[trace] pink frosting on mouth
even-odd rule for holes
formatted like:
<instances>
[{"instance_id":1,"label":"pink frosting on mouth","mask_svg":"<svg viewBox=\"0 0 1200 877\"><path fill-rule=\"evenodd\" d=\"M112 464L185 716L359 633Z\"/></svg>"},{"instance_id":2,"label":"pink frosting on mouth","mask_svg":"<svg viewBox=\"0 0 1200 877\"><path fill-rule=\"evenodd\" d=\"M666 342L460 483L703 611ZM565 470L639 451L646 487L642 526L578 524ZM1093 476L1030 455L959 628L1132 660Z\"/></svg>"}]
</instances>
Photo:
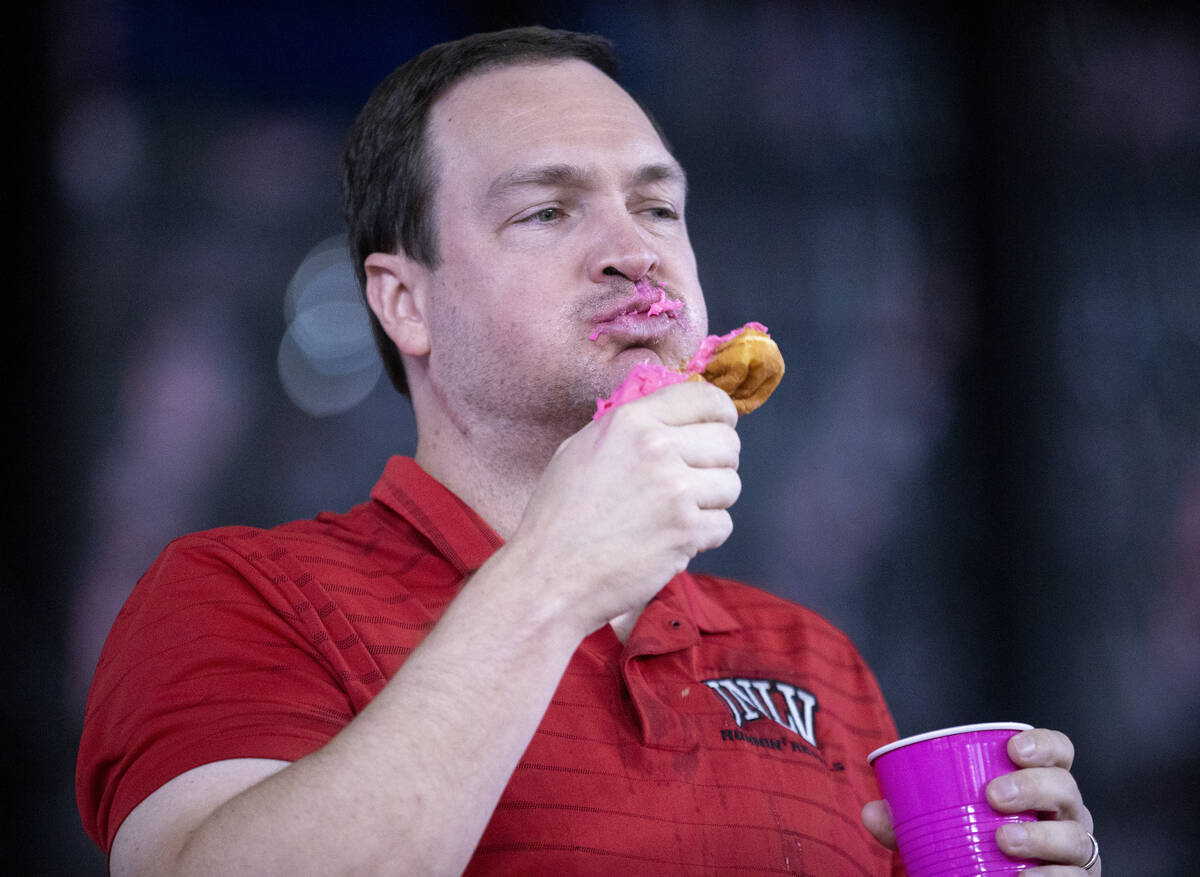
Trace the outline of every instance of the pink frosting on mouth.
<instances>
[{"instance_id":1,"label":"pink frosting on mouth","mask_svg":"<svg viewBox=\"0 0 1200 877\"><path fill-rule=\"evenodd\" d=\"M704 371L720 346L750 328L769 334L767 327L758 322L750 322L741 327L723 335L709 335L701 343L697 351L685 365L682 370L672 369L657 363L640 363L634 366L624 380L608 398L598 398L596 411L592 419L598 419L615 407L643 397L663 387L682 382Z\"/></svg>"},{"instance_id":2,"label":"pink frosting on mouth","mask_svg":"<svg viewBox=\"0 0 1200 877\"><path fill-rule=\"evenodd\" d=\"M659 287L660 295L658 300L652 304L647 312L648 316L656 316L663 313L670 313L680 308L684 305L682 300L668 300L666 294L666 289L663 287ZM646 282L644 278L639 283L639 288Z\"/></svg>"},{"instance_id":3,"label":"pink frosting on mouth","mask_svg":"<svg viewBox=\"0 0 1200 877\"><path fill-rule=\"evenodd\" d=\"M652 317L666 313L671 319L675 316L673 312L683 307L684 301L668 299L665 287L651 284L647 277L642 277L635 283L635 290L644 297L648 297L657 289L659 293L658 299L650 305L648 310L644 312L645 316ZM589 340L595 341L606 330L602 326L589 335ZM642 313L636 306L623 312L617 316L627 316Z\"/></svg>"}]
</instances>

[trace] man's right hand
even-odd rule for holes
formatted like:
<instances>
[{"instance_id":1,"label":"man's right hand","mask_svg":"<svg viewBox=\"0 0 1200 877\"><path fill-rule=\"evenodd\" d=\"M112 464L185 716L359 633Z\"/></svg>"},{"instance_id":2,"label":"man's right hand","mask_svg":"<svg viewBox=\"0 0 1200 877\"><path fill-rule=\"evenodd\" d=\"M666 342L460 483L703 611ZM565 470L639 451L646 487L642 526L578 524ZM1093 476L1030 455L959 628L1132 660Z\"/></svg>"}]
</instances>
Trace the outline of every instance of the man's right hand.
<instances>
[{"instance_id":1,"label":"man's right hand","mask_svg":"<svg viewBox=\"0 0 1200 877\"><path fill-rule=\"evenodd\" d=\"M732 532L732 521L728 511L740 494L741 482L737 473L740 450L735 406L725 393L703 382L687 382L666 387L644 398L620 406L563 442L545 471L506 550L534 577L536 592L579 621L582 636L625 612L639 610L676 574L682 571L697 553L720 546Z\"/></svg>"}]
</instances>

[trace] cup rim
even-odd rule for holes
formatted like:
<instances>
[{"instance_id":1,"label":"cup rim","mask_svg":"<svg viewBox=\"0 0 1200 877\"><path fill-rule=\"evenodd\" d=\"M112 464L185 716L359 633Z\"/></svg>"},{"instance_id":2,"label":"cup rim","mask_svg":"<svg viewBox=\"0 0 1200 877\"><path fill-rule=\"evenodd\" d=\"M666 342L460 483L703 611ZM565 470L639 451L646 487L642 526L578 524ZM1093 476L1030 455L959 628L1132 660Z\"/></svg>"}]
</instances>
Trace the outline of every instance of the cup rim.
<instances>
[{"instance_id":1,"label":"cup rim","mask_svg":"<svg viewBox=\"0 0 1200 877\"><path fill-rule=\"evenodd\" d=\"M1016 722L991 722L948 727L906 737L885 745L871 752L867 757L868 764L872 765L875 760L885 754L899 748L932 739L964 733L994 730L1010 730L1019 731L1032 730L1033 726L1026 723Z\"/></svg>"}]
</instances>

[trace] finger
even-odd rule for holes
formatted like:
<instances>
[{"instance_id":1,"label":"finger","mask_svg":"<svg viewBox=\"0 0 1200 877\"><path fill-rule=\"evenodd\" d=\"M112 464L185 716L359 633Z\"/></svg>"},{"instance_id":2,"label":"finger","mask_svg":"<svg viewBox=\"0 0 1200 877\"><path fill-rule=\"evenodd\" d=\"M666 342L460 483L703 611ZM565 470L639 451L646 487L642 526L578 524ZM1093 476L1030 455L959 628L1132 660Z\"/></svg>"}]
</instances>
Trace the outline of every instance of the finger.
<instances>
[{"instance_id":1,"label":"finger","mask_svg":"<svg viewBox=\"0 0 1200 877\"><path fill-rule=\"evenodd\" d=\"M662 388L647 396L624 405L611 413L617 413L624 409L636 406L651 411L656 418L666 425L682 425L707 421L714 421L736 426L738 417L736 408L727 393L703 381L687 381Z\"/></svg>"},{"instance_id":2,"label":"finger","mask_svg":"<svg viewBox=\"0 0 1200 877\"><path fill-rule=\"evenodd\" d=\"M897 845L889 812L886 803L881 800L867 802L862 811L862 820L864 825L868 830L881 844L892 849L896 849Z\"/></svg>"},{"instance_id":3,"label":"finger","mask_svg":"<svg viewBox=\"0 0 1200 877\"><path fill-rule=\"evenodd\" d=\"M1092 842L1082 825L1073 821L1042 821L1003 825L997 832L997 845L1006 853L1014 857L1039 859L1048 865L1067 865L1078 869L1089 860L1092 854ZM1041 870L1026 870L1025 874L1043 874Z\"/></svg>"},{"instance_id":4,"label":"finger","mask_svg":"<svg viewBox=\"0 0 1200 877\"><path fill-rule=\"evenodd\" d=\"M733 524L731 515L725 509L699 510L697 522L695 542L697 553L712 550L721 546L732 533Z\"/></svg>"},{"instance_id":5,"label":"finger","mask_svg":"<svg viewBox=\"0 0 1200 877\"><path fill-rule=\"evenodd\" d=\"M1073 763L1075 752L1073 743L1066 735L1058 731L1040 728L1022 732L1012 737L1008 743L1008 755L1020 767L1048 767L1055 766L1069 770Z\"/></svg>"},{"instance_id":6,"label":"finger","mask_svg":"<svg viewBox=\"0 0 1200 877\"><path fill-rule=\"evenodd\" d=\"M739 437L735 429L724 423L706 422L677 428L673 434L682 460L689 466L699 468L714 468L721 467L736 470L739 466L741 445Z\"/></svg>"},{"instance_id":7,"label":"finger","mask_svg":"<svg viewBox=\"0 0 1200 877\"><path fill-rule=\"evenodd\" d=\"M1025 768L997 778L988 784L986 793L989 803L1000 812L1017 812L1029 810L1052 814L1055 819L1080 820L1084 825L1084 830L1091 830L1091 817L1083 803L1076 781L1069 771L1059 767Z\"/></svg>"},{"instance_id":8,"label":"finger","mask_svg":"<svg viewBox=\"0 0 1200 877\"><path fill-rule=\"evenodd\" d=\"M737 501L741 490L741 479L734 470L726 468L696 470L693 477L692 495L698 508L702 510L717 509L728 509Z\"/></svg>"}]
</instances>

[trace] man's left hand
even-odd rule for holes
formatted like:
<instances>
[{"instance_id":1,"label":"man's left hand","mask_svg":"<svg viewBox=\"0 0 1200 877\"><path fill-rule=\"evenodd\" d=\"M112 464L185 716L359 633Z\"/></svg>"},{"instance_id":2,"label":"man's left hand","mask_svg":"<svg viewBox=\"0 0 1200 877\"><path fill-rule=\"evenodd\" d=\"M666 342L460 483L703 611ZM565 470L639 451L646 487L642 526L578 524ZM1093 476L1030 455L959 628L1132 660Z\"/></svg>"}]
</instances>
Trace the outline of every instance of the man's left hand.
<instances>
[{"instance_id":1,"label":"man's left hand","mask_svg":"<svg viewBox=\"0 0 1200 877\"><path fill-rule=\"evenodd\" d=\"M1060 732L1046 729L1034 729L1014 735L1008 742L1008 753L1020 769L991 781L986 792L988 801L997 810L1003 812L1038 811L1039 822L1004 825L997 833L997 844L1004 852L1015 857L1041 859L1046 865L1021 872L1030 877L1061 877L1086 874L1090 877L1100 877L1101 865L1098 859L1087 872L1082 867L1093 856L1094 846L1089 836L1094 830L1092 815L1085 805L1070 769L1074 758L1074 746L1068 737ZM865 826L883 844L894 849L896 843L887 809L883 801L873 801L865 805L862 816Z\"/></svg>"}]
</instances>

